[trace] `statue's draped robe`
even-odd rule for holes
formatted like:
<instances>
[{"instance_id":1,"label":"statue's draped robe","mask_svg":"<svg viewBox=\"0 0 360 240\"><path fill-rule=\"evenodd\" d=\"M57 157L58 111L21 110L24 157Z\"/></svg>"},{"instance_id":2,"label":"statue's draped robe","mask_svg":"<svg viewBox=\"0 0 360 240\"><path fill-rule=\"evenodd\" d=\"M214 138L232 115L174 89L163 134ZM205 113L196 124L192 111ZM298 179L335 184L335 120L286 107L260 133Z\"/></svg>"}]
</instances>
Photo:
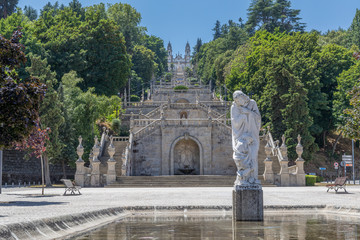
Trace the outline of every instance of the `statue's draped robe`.
<instances>
[{"instance_id":1,"label":"statue's draped robe","mask_svg":"<svg viewBox=\"0 0 360 240\"><path fill-rule=\"evenodd\" d=\"M251 167L254 169L250 176L254 177L257 181L258 177L258 162L257 164L258 151L260 142L259 138L259 134L261 123L261 117L256 102L251 99L247 106L243 107L240 107L233 103L231 110L232 136L232 142L234 154L234 159L239 159L239 151L237 144L240 138L250 136L253 142L251 144L247 145L248 149L248 155ZM251 111L247 114L241 112L241 108L245 108Z\"/></svg>"}]
</instances>

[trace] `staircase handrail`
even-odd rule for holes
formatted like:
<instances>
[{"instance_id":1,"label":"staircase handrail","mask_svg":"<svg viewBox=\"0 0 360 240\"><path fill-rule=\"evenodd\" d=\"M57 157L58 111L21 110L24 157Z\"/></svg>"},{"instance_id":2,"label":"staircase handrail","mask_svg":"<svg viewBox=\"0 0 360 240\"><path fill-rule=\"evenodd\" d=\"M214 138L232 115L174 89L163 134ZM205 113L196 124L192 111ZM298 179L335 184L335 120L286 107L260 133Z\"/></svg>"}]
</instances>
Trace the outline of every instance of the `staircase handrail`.
<instances>
[{"instance_id":1,"label":"staircase handrail","mask_svg":"<svg viewBox=\"0 0 360 240\"><path fill-rule=\"evenodd\" d=\"M228 125L225 123L224 123L218 119L216 119L212 120L212 121L217 123L221 125L230 131L231 134L232 128L232 127ZM228 120L224 119L222 120L226 121Z\"/></svg>"},{"instance_id":2,"label":"staircase handrail","mask_svg":"<svg viewBox=\"0 0 360 240\"><path fill-rule=\"evenodd\" d=\"M156 119L146 126L133 133L133 136L134 138L140 136L141 134L142 133L151 128L153 128L157 126L158 125L160 125L161 121L160 119Z\"/></svg>"},{"instance_id":3,"label":"staircase handrail","mask_svg":"<svg viewBox=\"0 0 360 240\"><path fill-rule=\"evenodd\" d=\"M267 134L268 136L268 140L271 147L272 153L273 155L278 157L279 162L283 160L283 157L279 147L276 145L271 133L269 129Z\"/></svg>"},{"instance_id":4,"label":"staircase handrail","mask_svg":"<svg viewBox=\"0 0 360 240\"><path fill-rule=\"evenodd\" d=\"M99 144L100 150L99 149L99 154L98 158L99 157L103 156L104 153L103 152L106 140L106 131L105 127L104 127L101 137L101 139Z\"/></svg>"},{"instance_id":5,"label":"staircase handrail","mask_svg":"<svg viewBox=\"0 0 360 240\"><path fill-rule=\"evenodd\" d=\"M165 104L161 104L160 105L160 106L157 107L148 113L144 115L145 117L149 119L155 115L155 114L159 112L160 114L160 110L161 106L162 105L163 110L164 109L168 108L168 104L166 102Z\"/></svg>"}]
</instances>

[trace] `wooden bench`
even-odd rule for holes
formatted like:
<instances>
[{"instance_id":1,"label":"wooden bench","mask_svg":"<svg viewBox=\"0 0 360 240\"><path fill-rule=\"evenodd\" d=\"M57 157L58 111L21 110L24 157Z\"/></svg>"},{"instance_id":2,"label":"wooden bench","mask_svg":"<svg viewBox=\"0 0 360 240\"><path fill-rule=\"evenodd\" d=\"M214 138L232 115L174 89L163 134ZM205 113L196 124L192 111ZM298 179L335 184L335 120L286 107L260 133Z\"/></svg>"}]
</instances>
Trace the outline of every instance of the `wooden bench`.
<instances>
[{"instance_id":1,"label":"wooden bench","mask_svg":"<svg viewBox=\"0 0 360 240\"><path fill-rule=\"evenodd\" d=\"M333 189L337 192L340 189L344 189L345 192L347 192L345 186L346 188L346 185L347 177L338 177L337 179L336 177L334 184L327 184L326 187L328 187L327 192L331 189Z\"/></svg>"},{"instance_id":2,"label":"wooden bench","mask_svg":"<svg viewBox=\"0 0 360 240\"><path fill-rule=\"evenodd\" d=\"M69 191L71 195L76 194L77 191L80 196L81 194L80 192L81 186L76 186L71 180L67 179L62 179L60 180L64 183L65 187L65 191L63 195L67 195L65 194Z\"/></svg>"}]
</instances>

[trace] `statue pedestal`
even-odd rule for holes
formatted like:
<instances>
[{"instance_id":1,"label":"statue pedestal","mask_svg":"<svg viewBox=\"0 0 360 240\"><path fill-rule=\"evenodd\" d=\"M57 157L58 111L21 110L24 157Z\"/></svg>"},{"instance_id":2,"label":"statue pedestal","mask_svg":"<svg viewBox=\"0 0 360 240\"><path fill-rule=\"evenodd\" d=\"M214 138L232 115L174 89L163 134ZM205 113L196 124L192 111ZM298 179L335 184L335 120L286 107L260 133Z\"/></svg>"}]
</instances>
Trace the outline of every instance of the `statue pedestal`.
<instances>
[{"instance_id":1,"label":"statue pedestal","mask_svg":"<svg viewBox=\"0 0 360 240\"><path fill-rule=\"evenodd\" d=\"M263 192L260 185L235 185L235 189L233 191L233 219L236 221L263 221Z\"/></svg>"}]
</instances>

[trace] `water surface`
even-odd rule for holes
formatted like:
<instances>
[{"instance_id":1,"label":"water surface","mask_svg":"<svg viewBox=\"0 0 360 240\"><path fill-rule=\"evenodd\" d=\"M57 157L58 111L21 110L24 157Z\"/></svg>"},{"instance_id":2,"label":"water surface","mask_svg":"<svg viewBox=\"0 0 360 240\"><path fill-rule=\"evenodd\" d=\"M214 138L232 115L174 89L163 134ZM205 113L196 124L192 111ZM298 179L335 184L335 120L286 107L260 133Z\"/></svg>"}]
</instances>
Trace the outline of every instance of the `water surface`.
<instances>
[{"instance_id":1,"label":"water surface","mask_svg":"<svg viewBox=\"0 0 360 240\"><path fill-rule=\"evenodd\" d=\"M169 214L151 215L136 215L122 219L118 221L108 225L103 228L75 239L80 240L115 240L140 239L144 240L163 239L177 239L181 240L194 239L264 239L268 240L279 239L301 239L305 240L322 239L342 239L351 240L360 238L360 218L335 215L300 213L267 213L263 222L233 222L230 215L188 215L184 214L180 215Z\"/></svg>"}]
</instances>

